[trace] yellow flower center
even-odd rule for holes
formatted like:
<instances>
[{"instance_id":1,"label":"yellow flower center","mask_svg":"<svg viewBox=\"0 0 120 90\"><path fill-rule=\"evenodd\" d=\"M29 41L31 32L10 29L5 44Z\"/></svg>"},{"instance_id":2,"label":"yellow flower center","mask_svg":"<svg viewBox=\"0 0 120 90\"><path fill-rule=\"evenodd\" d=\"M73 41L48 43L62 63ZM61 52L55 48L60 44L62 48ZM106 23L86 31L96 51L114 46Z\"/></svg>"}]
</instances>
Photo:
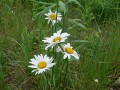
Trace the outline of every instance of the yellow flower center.
<instances>
[{"instance_id":1,"label":"yellow flower center","mask_svg":"<svg viewBox=\"0 0 120 90\"><path fill-rule=\"evenodd\" d=\"M53 39L53 42L56 42L61 40L61 37L57 37Z\"/></svg>"},{"instance_id":2,"label":"yellow flower center","mask_svg":"<svg viewBox=\"0 0 120 90\"><path fill-rule=\"evenodd\" d=\"M56 20L57 15L54 13L53 12L50 16L51 21L52 20Z\"/></svg>"},{"instance_id":3,"label":"yellow flower center","mask_svg":"<svg viewBox=\"0 0 120 90\"><path fill-rule=\"evenodd\" d=\"M68 47L66 47L65 50L68 54L73 54L74 52L74 50L72 48Z\"/></svg>"},{"instance_id":4,"label":"yellow flower center","mask_svg":"<svg viewBox=\"0 0 120 90\"><path fill-rule=\"evenodd\" d=\"M38 64L38 68L42 69L46 67L47 65L48 64L44 61L40 61Z\"/></svg>"}]
</instances>

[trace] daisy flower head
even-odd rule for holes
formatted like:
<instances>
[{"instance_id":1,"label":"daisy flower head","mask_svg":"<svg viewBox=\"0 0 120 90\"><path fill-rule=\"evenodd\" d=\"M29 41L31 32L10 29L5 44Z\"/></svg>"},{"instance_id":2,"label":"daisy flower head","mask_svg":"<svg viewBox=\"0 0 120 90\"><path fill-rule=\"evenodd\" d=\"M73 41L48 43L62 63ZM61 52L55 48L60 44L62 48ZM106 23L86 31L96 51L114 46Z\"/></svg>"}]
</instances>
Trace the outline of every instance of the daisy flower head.
<instances>
[{"instance_id":1,"label":"daisy flower head","mask_svg":"<svg viewBox=\"0 0 120 90\"><path fill-rule=\"evenodd\" d=\"M64 47L63 45L64 50L63 54L64 52L64 57L62 58L66 59L68 57L69 60L71 57L72 56L76 58L76 59L80 59L79 58L80 55L73 49L74 48L70 46L70 43L65 44Z\"/></svg>"},{"instance_id":2,"label":"daisy flower head","mask_svg":"<svg viewBox=\"0 0 120 90\"><path fill-rule=\"evenodd\" d=\"M46 54L44 57L41 53L40 55L34 55L34 59L33 57L29 63L33 65L29 65L28 67L35 69L31 71L33 72L37 72L34 74L39 74L46 71L46 70L50 70L50 67L54 67L52 66L56 64L54 63L52 63L53 59L54 58L49 58Z\"/></svg>"},{"instance_id":3,"label":"daisy flower head","mask_svg":"<svg viewBox=\"0 0 120 90\"><path fill-rule=\"evenodd\" d=\"M60 30L53 34L54 35L50 37L46 37L45 40L41 40L48 45L46 46L45 50L46 50L50 47L54 48L53 47L57 44L60 43L65 42L65 41L70 34L66 33L62 33L62 29L60 29Z\"/></svg>"},{"instance_id":4,"label":"daisy flower head","mask_svg":"<svg viewBox=\"0 0 120 90\"><path fill-rule=\"evenodd\" d=\"M44 19L48 19L48 24L49 24L51 20L52 24L53 25L59 21L61 21L62 17L61 13L53 12L50 10L49 11L46 15L45 13L46 18Z\"/></svg>"}]
</instances>

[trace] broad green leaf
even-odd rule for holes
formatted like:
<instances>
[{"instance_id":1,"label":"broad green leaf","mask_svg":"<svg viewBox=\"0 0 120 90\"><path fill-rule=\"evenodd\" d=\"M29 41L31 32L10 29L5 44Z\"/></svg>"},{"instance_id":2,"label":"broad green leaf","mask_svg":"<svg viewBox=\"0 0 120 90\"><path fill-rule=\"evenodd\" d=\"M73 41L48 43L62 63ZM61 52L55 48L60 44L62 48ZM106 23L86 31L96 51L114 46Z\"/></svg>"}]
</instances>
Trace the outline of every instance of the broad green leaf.
<instances>
[{"instance_id":1,"label":"broad green leaf","mask_svg":"<svg viewBox=\"0 0 120 90\"><path fill-rule=\"evenodd\" d=\"M49 3L40 1L30 0L30 1L41 4L46 5L50 5L55 3Z\"/></svg>"},{"instance_id":2,"label":"broad green leaf","mask_svg":"<svg viewBox=\"0 0 120 90\"><path fill-rule=\"evenodd\" d=\"M67 11L65 3L64 3L61 1L60 0L58 4L60 7L61 11L66 12Z\"/></svg>"},{"instance_id":3,"label":"broad green leaf","mask_svg":"<svg viewBox=\"0 0 120 90\"><path fill-rule=\"evenodd\" d=\"M67 4L68 3L73 3L78 5L83 8L81 4L76 0L69 0L65 3Z\"/></svg>"},{"instance_id":4,"label":"broad green leaf","mask_svg":"<svg viewBox=\"0 0 120 90\"><path fill-rule=\"evenodd\" d=\"M77 21L73 19L69 19L68 21L75 24L79 26L79 27L86 28L82 23L78 22Z\"/></svg>"}]
</instances>

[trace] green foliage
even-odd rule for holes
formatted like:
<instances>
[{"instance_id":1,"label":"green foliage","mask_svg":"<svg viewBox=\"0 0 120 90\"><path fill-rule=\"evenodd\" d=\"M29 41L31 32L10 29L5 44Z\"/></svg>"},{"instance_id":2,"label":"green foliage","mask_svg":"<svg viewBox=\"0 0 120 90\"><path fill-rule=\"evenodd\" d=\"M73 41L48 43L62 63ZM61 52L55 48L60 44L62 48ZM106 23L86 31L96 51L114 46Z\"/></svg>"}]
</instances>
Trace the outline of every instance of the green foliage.
<instances>
[{"instance_id":1,"label":"green foliage","mask_svg":"<svg viewBox=\"0 0 120 90\"><path fill-rule=\"evenodd\" d=\"M61 1L58 2L58 3L61 11L66 12L66 7L65 3L64 3Z\"/></svg>"},{"instance_id":2,"label":"green foliage","mask_svg":"<svg viewBox=\"0 0 120 90\"><path fill-rule=\"evenodd\" d=\"M79 0L82 4L85 9L90 8L89 12L92 12L96 18L96 20L100 22L112 19L116 19L117 20L118 19L118 15L120 8L119 2L120 4L119 0L90 0L89 2L86 0Z\"/></svg>"},{"instance_id":3,"label":"green foliage","mask_svg":"<svg viewBox=\"0 0 120 90\"><path fill-rule=\"evenodd\" d=\"M0 86L1 90L53 90L51 89L58 90L108 90L113 85L116 80L120 75L120 65L119 67L120 59L120 45L119 41L120 36L119 15L120 15L119 11L120 6L119 0L48 0L1 0L0 3L1 8L0 9L0 68ZM57 11L56 6L60 7L58 9L59 12L65 12L63 21L64 21L64 27L65 31L71 33L71 37L68 39L78 53L80 54L80 60L75 62L73 57L68 63L68 70L66 74L67 61L63 61L61 53L56 54L51 50L49 50L48 55L50 56L55 55L55 60L57 63L53 70L55 74L54 73L53 79L51 76L52 70L48 71L44 74L42 74L35 76L28 67L29 62L31 57L32 59L35 54L46 53L48 52L44 50L44 46L42 40L47 36L51 35L51 31L53 27L47 24L44 14L50 9ZM57 30L63 26L63 22L62 24L57 23ZM95 78L99 80L99 83L95 82ZM100 23L104 21L106 23ZM57 4L58 1L60 2ZM54 86L54 88L51 87Z\"/></svg>"}]
</instances>

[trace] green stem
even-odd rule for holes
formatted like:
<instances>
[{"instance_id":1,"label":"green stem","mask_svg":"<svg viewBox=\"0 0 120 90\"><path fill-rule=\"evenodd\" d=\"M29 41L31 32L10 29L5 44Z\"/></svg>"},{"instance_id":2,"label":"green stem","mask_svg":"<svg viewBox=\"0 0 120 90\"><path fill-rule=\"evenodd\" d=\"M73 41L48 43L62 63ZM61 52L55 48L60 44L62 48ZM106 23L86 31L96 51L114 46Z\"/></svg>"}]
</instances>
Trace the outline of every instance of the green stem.
<instances>
[{"instance_id":1,"label":"green stem","mask_svg":"<svg viewBox=\"0 0 120 90\"><path fill-rule=\"evenodd\" d=\"M63 12L62 16L63 20L63 25L62 30L64 33L65 29L65 13Z\"/></svg>"},{"instance_id":2,"label":"green stem","mask_svg":"<svg viewBox=\"0 0 120 90\"><path fill-rule=\"evenodd\" d=\"M58 0L56 0L56 10L58 14ZM56 31L57 24L57 18L56 16L56 20L55 29L55 33L57 30Z\"/></svg>"},{"instance_id":3,"label":"green stem","mask_svg":"<svg viewBox=\"0 0 120 90\"><path fill-rule=\"evenodd\" d=\"M40 82L40 76L36 75L38 76L36 76L38 85L38 89L41 89L40 85L41 87Z\"/></svg>"},{"instance_id":4,"label":"green stem","mask_svg":"<svg viewBox=\"0 0 120 90\"><path fill-rule=\"evenodd\" d=\"M52 32L51 35L53 35L54 31L54 26L52 26L51 30L52 28Z\"/></svg>"},{"instance_id":5,"label":"green stem","mask_svg":"<svg viewBox=\"0 0 120 90\"><path fill-rule=\"evenodd\" d=\"M55 87L60 87L61 81L61 77L63 69L65 65L66 60L64 60L62 66L60 70L62 71L60 72L58 78L57 79L58 83L56 84L59 85Z\"/></svg>"},{"instance_id":6,"label":"green stem","mask_svg":"<svg viewBox=\"0 0 120 90\"><path fill-rule=\"evenodd\" d=\"M68 72L68 57L66 60L66 76L69 75ZM66 82L66 86L68 82L68 78L65 78Z\"/></svg>"},{"instance_id":7,"label":"green stem","mask_svg":"<svg viewBox=\"0 0 120 90\"><path fill-rule=\"evenodd\" d=\"M65 61L67 60L64 60L64 61L61 68L61 73L59 75L58 79L59 79L62 73L62 71L65 65Z\"/></svg>"},{"instance_id":8,"label":"green stem","mask_svg":"<svg viewBox=\"0 0 120 90\"><path fill-rule=\"evenodd\" d=\"M54 85L55 87L54 83L55 85L54 78L54 67L53 65L52 72L52 90L54 90ZM54 47L53 50L53 58L55 58L54 51ZM54 61L53 60L53 62L54 62Z\"/></svg>"},{"instance_id":9,"label":"green stem","mask_svg":"<svg viewBox=\"0 0 120 90\"><path fill-rule=\"evenodd\" d=\"M48 90L48 79L46 74L47 73L43 74L45 81L46 86L45 84L45 90Z\"/></svg>"},{"instance_id":10,"label":"green stem","mask_svg":"<svg viewBox=\"0 0 120 90\"><path fill-rule=\"evenodd\" d=\"M52 72L52 90L54 90L54 85L55 87L54 82L54 67L53 65Z\"/></svg>"}]
</instances>

